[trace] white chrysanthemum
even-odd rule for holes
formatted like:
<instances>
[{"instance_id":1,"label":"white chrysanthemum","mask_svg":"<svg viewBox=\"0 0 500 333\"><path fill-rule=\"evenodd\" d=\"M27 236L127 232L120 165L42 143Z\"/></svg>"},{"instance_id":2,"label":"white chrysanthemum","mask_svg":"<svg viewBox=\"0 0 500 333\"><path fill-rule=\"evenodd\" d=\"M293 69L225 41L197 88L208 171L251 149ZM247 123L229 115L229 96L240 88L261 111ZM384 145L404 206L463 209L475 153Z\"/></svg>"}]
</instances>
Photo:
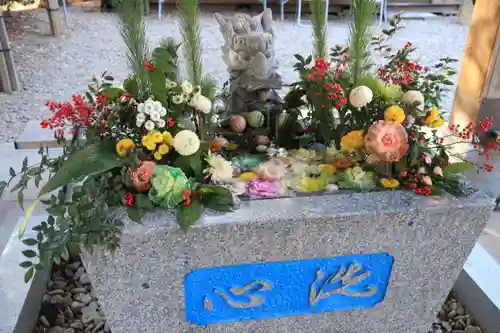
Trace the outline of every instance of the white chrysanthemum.
<instances>
[{"instance_id":1,"label":"white chrysanthemum","mask_svg":"<svg viewBox=\"0 0 500 333\"><path fill-rule=\"evenodd\" d=\"M146 130L150 131L154 129L155 127L155 125L153 121L149 120L146 121L144 126Z\"/></svg>"},{"instance_id":2,"label":"white chrysanthemum","mask_svg":"<svg viewBox=\"0 0 500 333\"><path fill-rule=\"evenodd\" d=\"M157 121L156 124L157 124L157 128L164 128L166 124L165 120L163 119L161 119Z\"/></svg>"},{"instance_id":3,"label":"white chrysanthemum","mask_svg":"<svg viewBox=\"0 0 500 333\"><path fill-rule=\"evenodd\" d=\"M160 115L158 111L155 110L150 113L150 119L155 122L159 121L161 119Z\"/></svg>"},{"instance_id":4,"label":"white chrysanthemum","mask_svg":"<svg viewBox=\"0 0 500 333\"><path fill-rule=\"evenodd\" d=\"M184 81L181 85L181 87L184 93L187 94L191 94L193 91L193 85L187 81Z\"/></svg>"},{"instance_id":5,"label":"white chrysanthemum","mask_svg":"<svg viewBox=\"0 0 500 333\"><path fill-rule=\"evenodd\" d=\"M419 108L420 110L424 108L424 98L423 94L419 91L413 90L407 92L403 95L402 100L405 104L409 105L413 105L415 102L419 102L418 110Z\"/></svg>"},{"instance_id":6,"label":"white chrysanthemum","mask_svg":"<svg viewBox=\"0 0 500 333\"><path fill-rule=\"evenodd\" d=\"M167 82L166 86L168 89L172 89L177 87L177 83L172 81L168 81L170 82Z\"/></svg>"},{"instance_id":7,"label":"white chrysanthemum","mask_svg":"<svg viewBox=\"0 0 500 333\"><path fill-rule=\"evenodd\" d=\"M355 107L360 108L365 106L372 101L373 97L373 93L370 88L369 88L365 86L358 86L352 90L349 96L349 100L351 104Z\"/></svg>"},{"instance_id":8,"label":"white chrysanthemum","mask_svg":"<svg viewBox=\"0 0 500 333\"><path fill-rule=\"evenodd\" d=\"M232 164L221 156L217 154L212 154L209 150L206 160L209 166L203 172L210 178L213 183L218 184L222 184L228 182L232 179L233 175L233 169Z\"/></svg>"},{"instance_id":9,"label":"white chrysanthemum","mask_svg":"<svg viewBox=\"0 0 500 333\"><path fill-rule=\"evenodd\" d=\"M165 108L162 106L158 111L160 116L162 117L166 116L167 112L166 108Z\"/></svg>"},{"instance_id":10,"label":"white chrysanthemum","mask_svg":"<svg viewBox=\"0 0 500 333\"><path fill-rule=\"evenodd\" d=\"M141 127L144 123L146 121L146 117L144 113L138 113L136 117L136 125L139 127Z\"/></svg>"},{"instance_id":11,"label":"white chrysanthemum","mask_svg":"<svg viewBox=\"0 0 500 333\"><path fill-rule=\"evenodd\" d=\"M196 133L192 131L188 130L182 130L176 134L173 140L173 146L176 151L183 156L188 156L192 155L198 151L200 146L200 141Z\"/></svg>"},{"instance_id":12,"label":"white chrysanthemum","mask_svg":"<svg viewBox=\"0 0 500 333\"><path fill-rule=\"evenodd\" d=\"M184 99L182 95L174 95L172 98L173 103L176 104L180 104L184 102Z\"/></svg>"},{"instance_id":13,"label":"white chrysanthemum","mask_svg":"<svg viewBox=\"0 0 500 333\"><path fill-rule=\"evenodd\" d=\"M189 103L190 106L200 111L205 114L211 113L210 112L212 108L212 102L206 97L198 93L197 92L191 99Z\"/></svg>"},{"instance_id":14,"label":"white chrysanthemum","mask_svg":"<svg viewBox=\"0 0 500 333\"><path fill-rule=\"evenodd\" d=\"M155 111L154 101L150 99L149 99L145 102L144 109L144 113L149 115L150 114Z\"/></svg>"},{"instance_id":15,"label":"white chrysanthemum","mask_svg":"<svg viewBox=\"0 0 500 333\"><path fill-rule=\"evenodd\" d=\"M138 103L137 109L138 113L143 114L144 114L144 108L145 110L144 103L140 103L139 105Z\"/></svg>"}]
</instances>

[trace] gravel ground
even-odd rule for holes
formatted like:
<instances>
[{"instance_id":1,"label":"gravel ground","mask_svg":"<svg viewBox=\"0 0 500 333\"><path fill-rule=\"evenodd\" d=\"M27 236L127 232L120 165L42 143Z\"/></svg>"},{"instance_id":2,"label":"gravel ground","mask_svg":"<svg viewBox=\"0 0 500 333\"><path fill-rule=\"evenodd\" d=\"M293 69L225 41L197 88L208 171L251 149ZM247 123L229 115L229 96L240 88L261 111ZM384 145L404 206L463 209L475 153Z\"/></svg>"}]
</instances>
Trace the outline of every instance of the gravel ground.
<instances>
[{"instance_id":1,"label":"gravel ground","mask_svg":"<svg viewBox=\"0 0 500 333\"><path fill-rule=\"evenodd\" d=\"M111 333L111 329L106 322L105 314L101 309L98 301L84 267L82 266L78 257L73 257L68 264L64 262L60 265L54 267L43 300L38 322L33 333ZM483 333L467 310L456 298L452 291L438 314L428 333Z\"/></svg>"},{"instance_id":2,"label":"gravel ground","mask_svg":"<svg viewBox=\"0 0 500 333\"><path fill-rule=\"evenodd\" d=\"M22 15L8 20L8 27L20 78L24 86L24 92L9 94L0 94L0 142L11 141L21 133L27 121L39 119L47 115L43 102L49 99L69 99L74 92L83 92L92 76L106 70L117 79L123 79L127 73L123 46L117 27L116 15L97 12L86 12L74 7L69 15L70 27L69 32L64 36L55 39L49 35L46 13L42 11ZM391 42L396 46L401 46L411 40L419 49L420 60L423 65L443 57L462 57L469 26L458 25L458 17L440 17L426 20L406 20L405 29ZM292 67L295 53L307 54L311 53L311 27L298 27L295 21L289 20L282 23L276 22L275 27L277 33L276 51L280 58L280 70L285 83L294 81L296 77ZM201 14L204 69L222 84L227 77L226 67L221 58L220 46L223 41L213 14ZM162 38L170 36L180 40L180 35L175 15L165 15L161 21L152 16L148 18L148 36L153 46ZM345 21L332 17L328 28L329 44L333 45L345 41L348 31ZM449 109L452 99L450 95L446 104Z\"/></svg>"}]
</instances>

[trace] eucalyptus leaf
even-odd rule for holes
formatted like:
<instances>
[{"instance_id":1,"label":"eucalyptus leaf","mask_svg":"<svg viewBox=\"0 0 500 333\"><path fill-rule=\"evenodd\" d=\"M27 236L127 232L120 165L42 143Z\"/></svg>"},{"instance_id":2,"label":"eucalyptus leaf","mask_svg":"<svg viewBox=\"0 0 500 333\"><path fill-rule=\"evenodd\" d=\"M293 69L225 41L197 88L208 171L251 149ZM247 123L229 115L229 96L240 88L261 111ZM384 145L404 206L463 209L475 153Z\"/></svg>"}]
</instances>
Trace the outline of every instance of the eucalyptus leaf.
<instances>
[{"instance_id":1,"label":"eucalyptus leaf","mask_svg":"<svg viewBox=\"0 0 500 333\"><path fill-rule=\"evenodd\" d=\"M25 283L28 283L32 278L34 274L34 267L30 267L26 272L24 278Z\"/></svg>"}]
</instances>

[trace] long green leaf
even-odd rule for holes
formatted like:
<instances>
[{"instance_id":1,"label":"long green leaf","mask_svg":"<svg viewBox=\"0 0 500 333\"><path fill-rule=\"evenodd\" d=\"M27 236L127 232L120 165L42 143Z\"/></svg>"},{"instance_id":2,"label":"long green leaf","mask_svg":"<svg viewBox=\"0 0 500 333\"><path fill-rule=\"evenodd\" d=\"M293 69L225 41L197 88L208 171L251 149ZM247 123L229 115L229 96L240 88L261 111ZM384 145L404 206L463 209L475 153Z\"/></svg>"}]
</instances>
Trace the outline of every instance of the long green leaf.
<instances>
[{"instance_id":1,"label":"long green leaf","mask_svg":"<svg viewBox=\"0 0 500 333\"><path fill-rule=\"evenodd\" d=\"M325 13L326 11L326 0L310 0L309 5L311 13L312 23L313 27L314 47L315 57L326 58L327 50L327 39L326 35L327 31L327 25Z\"/></svg>"},{"instance_id":2,"label":"long green leaf","mask_svg":"<svg viewBox=\"0 0 500 333\"><path fill-rule=\"evenodd\" d=\"M122 166L125 160L118 157L115 150L115 142L104 140L89 146L69 156L67 160L62 165L58 171L54 174L40 191L38 195L38 198L59 188L68 184L72 181L88 176L98 174Z\"/></svg>"},{"instance_id":3,"label":"long green leaf","mask_svg":"<svg viewBox=\"0 0 500 333\"><path fill-rule=\"evenodd\" d=\"M198 0L177 0L177 5L181 19L180 25L183 42L184 52L187 64L186 66L188 74L188 78L193 84L198 85L201 83L202 77L202 62L201 53L202 51L199 25L198 20Z\"/></svg>"}]
</instances>

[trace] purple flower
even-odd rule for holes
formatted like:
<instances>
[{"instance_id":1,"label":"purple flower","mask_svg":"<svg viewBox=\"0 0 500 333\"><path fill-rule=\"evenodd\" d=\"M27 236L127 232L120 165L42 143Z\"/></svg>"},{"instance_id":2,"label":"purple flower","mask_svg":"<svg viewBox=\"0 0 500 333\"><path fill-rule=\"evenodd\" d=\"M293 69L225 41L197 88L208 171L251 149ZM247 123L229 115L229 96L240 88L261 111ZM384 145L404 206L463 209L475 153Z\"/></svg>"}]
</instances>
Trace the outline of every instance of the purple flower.
<instances>
[{"instance_id":1,"label":"purple flower","mask_svg":"<svg viewBox=\"0 0 500 333\"><path fill-rule=\"evenodd\" d=\"M285 194L285 190L279 181L270 181L258 179L253 179L248 182L247 186L247 190L249 195L251 199L266 198L283 196Z\"/></svg>"}]
</instances>

